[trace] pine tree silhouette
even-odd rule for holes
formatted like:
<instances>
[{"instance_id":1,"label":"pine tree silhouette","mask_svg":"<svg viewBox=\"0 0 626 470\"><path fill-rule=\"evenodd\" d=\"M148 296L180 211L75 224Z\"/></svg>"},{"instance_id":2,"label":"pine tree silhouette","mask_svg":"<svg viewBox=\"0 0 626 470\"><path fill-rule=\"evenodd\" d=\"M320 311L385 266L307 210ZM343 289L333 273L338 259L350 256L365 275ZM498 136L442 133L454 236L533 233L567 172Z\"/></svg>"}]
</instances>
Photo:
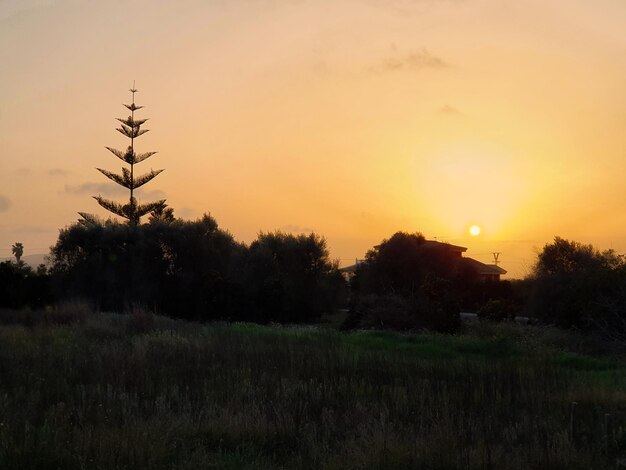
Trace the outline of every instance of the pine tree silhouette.
<instances>
[{"instance_id":1,"label":"pine tree silhouette","mask_svg":"<svg viewBox=\"0 0 626 470\"><path fill-rule=\"evenodd\" d=\"M96 169L118 184L128 189L130 193L129 201L126 205L106 199L99 195L94 197L100 205L109 211L128 220L130 225L138 225L142 216L155 211L161 214L166 206L165 199L140 205L134 195L134 191L150 181L164 170L154 170L136 177L134 173L134 166L155 154L157 152L135 153L134 140L149 131L140 127L149 119L135 119L134 112L144 107L135 105L135 94L137 90L133 82L133 87L129 90L132 94L132 104L123 106L130 110L131 115L125 119L117 118L121 123L121 127L115 129L130 139L130 144L125 152L109 147L105 147L124 162L130 165L130 169L123 167L121 175L100 168ZM89 214L79 213L87 223L95 216Z\"/></svg>"}]
</instances>

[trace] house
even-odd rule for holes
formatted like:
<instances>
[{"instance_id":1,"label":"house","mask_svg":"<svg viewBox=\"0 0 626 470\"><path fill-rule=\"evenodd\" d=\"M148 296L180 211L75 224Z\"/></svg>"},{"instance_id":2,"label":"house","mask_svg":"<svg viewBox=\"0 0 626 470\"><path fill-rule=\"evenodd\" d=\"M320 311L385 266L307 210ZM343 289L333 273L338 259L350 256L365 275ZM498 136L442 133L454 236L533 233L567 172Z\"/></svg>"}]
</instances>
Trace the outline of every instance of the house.
<instances>
[{"instance_id":1,"label":"house","mask_svg":"<svg viewBox=\"0 0 626 470\"><path fill-rule=\"evenodd\" d=\"M466 247L459 246L440 242L433 240L426 240L424 244L426 248L435 249L444 249L452 256L459 259L460 263L459 267L464 270L470 271L476 275L481 281L500 281L500 276L505 274L508 272L495 264L486 264L472 258L462 256L467 251Z\"/></svg>"},{"instance_id":2,"label":"house","mask_svg":"<svg viewBox=\"0 0 626 470\"><path fill-rule=\"evenodd\" d=\"M351 265L345 267L340 269L340 271L346 281L350 281L354 276L356 273L357 266L365 261L366 260L363 260L355 259L355 264Z\"/></svg>"},{"instance_id":3,"label":"house","mask_svg":"<svg viewBox=\"0 0 626 470\"><path fill-rule=\"evenodd\" d=\"M463 257L462 261L465 267L474 271L479 278L484 281L490 281L494 282L500 281L500 276L505 274L508 272L497 265L493 264L486 264L471 258Z\"/></svg>"},{"instance_id":4,"label":"house","mask_svg":"<svg viewBox=\"0 0 626 470\"><path fill-rule=\"evenodd\" d=\"M501 276L508 272L495 264L486 264L472 258L464 257L463 254L467 251L466 247L441 242L434 240L425 240L422 246L428 250L443 250L458 262L458 268L472 273L477 276L480 280L494 282L500 281ZM364 262L364 260L355 259L355 264L344 267L340 270L347 282L355 275L358 265Z\"/></svg>"}]
</instances>

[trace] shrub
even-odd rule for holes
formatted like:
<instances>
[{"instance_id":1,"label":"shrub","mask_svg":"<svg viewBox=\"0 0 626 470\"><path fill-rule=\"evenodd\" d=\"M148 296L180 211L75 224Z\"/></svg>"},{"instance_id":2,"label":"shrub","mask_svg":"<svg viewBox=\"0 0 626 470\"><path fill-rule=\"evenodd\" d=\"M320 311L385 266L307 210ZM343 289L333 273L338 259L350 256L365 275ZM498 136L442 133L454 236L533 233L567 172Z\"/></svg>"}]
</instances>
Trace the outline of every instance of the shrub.
<instances>
[{"instance_id":1,"label":"shrub","mask_svg":"<svg viewBox=\"0 0 626 470\"><path fill-rule=\"evenodd\" d=\"M35 270L23 262L17 262L5 261L0 263L0 308L19 308L23 307L38 308L42 308L51 302L52 298L50 292L50 278L46 270L43 266Z\"/></svg>"},{"instance_id":2,"label":"shrub","mask_svg":"<svg viewBox=\"0 0 626 470\"><path fill-rule=\"evenodd\" d=\"M342 325L342 329L389 329L401 331L414 330L429 330L444 333L455 333L461 325L458 306L452 299L445 301L429 299L425 296L409 298L405 296L391 295L371 295L358 297L355 301L348 316Z\"/></svg>"},{"instance_id":3,"label":"shrub","mask_svg":"<svg viewBox=\"0 0 626 470\"><path fill-rule=\"evenodd\" d=\"M296 235L277 232L273 233L262 233L251 245L246 255L243 273L243 285L248 289L253 309L251 320L266 322L272 321L284 323L311 322L319 320L322 313L331 312L342 302L347 287L335 261L331 261L325 240L316 234L304 235Z\"/></svg>"},{"instance_id":4,"label":"shrub","mask_svg":"<svg viewBox=\"0 0 626 470\"><path fill-rule=\"evenodd\" d=\"M44 311L43 316L44 323L59 325L78 324L86 323L85 322L94 310L88 302L82 301L66 301Z\"/></svg>"},{"instance_id":5,"label":"shrub","mask_svg":"<svg viewBox=\"0 0 626 470\"><path fill-rule=\"evenodd\" d=\"M229 294L233 283L234 260L243 248L227 232L220 230L212 217L205 216L195 221L156 222L136 226L112 222L75 224L61 231L58 241L52 249L53 270L57 292L61 298L87 298L102 310L123 311L127 305L136 303L147 305L170 315L194 319L227 318L232 310Z\"/></svg>"},{"instance_id":6,"label":"shrub","mask_svg":"<svg viewBox=\"0 0 626 470\"><path fill-rule=\"evenodd\" d=\"M126 324L126 330L132 334L145 334L154 330L155 326L155 321L154 314L143 307L138 305L132 305L129 309L128 313L129 313Z\"/></svg>"},{"instance_id":7,"label":"shrub","mask_svg":"<svg viewBox=\"0 0 626 470\"><path fill-rule=\"evenodd\" d=\"M552 244L547 244L539 255L533 274L534 280L529 301L529 314L541 322L569 328L574 327L589 331L593 330L602 331L607 335L623 340L626 333L626 265L623 258L610 250L601 252L589 245L583 245L557 237Z\"/></svg>"}]
</instances>

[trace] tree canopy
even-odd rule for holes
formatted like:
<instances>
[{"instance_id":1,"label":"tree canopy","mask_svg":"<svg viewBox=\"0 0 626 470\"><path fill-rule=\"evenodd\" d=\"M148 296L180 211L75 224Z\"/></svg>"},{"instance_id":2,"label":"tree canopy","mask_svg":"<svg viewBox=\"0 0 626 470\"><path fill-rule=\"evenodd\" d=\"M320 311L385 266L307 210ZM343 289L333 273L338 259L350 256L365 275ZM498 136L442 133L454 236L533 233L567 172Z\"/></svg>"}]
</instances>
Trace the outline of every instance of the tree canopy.
<instances>
[{"instance_id":1,"label":"tree canopy","mask_svg":"<svg viewBox=\"0 0 626 470\"><path fill-rule=\"evenodd\" d=\"M118 158L129 165L129 169L123 166L121 175L101 168L96 169L108 178L123 187L129 190L129 201L126 205L104 198L99 195L94 197L99 204L110 212L128 220L131 225L139 225L141 217L152 212L163 214L166 200L161 200L140 205L135 196L134 191L149 182L164 170L152 170L140 176L134 174L135 165L147 159L157 152L152 151L144 153L136 153L134 146L134 140L149 131L140 127L149 119L135 119L135 111L144 107L135 105L135 95L137 91L134 86L129 90L132 94L132 103L123 105L132 113L126 118L116 118L122 124L116 130L131 140L125 151L109 147L105 147ZM78 213L86 220L92 220L93 216L83 213Z\"/></svg>"},{"instance_id":2,"label":"tree canopy","mask_svg":"<svg viewBox=\"0 0 626 470\"><path fill-rule=\"evenodd\" d=\"M586 245L556 236L553 242L545 245L539 254L532 273L533 282L528 308L530 315L542 322L554 324L558 326L600 330L612 334L618 332L626 334L626 266L625 259L611 250L599 251L591 245Z\"/></svg>"}]
</instances>

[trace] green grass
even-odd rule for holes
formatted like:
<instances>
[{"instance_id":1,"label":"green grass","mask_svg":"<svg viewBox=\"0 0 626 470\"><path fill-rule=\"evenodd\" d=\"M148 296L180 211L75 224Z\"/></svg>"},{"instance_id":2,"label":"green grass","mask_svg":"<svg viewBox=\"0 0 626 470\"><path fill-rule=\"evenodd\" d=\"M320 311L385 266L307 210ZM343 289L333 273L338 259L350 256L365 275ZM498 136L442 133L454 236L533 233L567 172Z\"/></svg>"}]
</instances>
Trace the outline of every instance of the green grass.
<instances>
[{"instance_id":1,"label":"green grass","mask_svg":"<svg viewBox=\"0 0 626 470\"><path fill-rule=\"evenodd\" d=\"M82 314L73 325L68 314L58 323L53 315L29 318L27 327L19 325L19 316L13 311L0 325L0 469L195 469L200 468L419 469L562 469L617 468L618 459L626 457L626 363L618 357L590 354L580 338L552 330L512 325L475 325L460 336L408 335L385 332L359 332L344 334L327 328L264 326L248 324L198 324L142 315Z\"/></svg>"}]
</instances>

